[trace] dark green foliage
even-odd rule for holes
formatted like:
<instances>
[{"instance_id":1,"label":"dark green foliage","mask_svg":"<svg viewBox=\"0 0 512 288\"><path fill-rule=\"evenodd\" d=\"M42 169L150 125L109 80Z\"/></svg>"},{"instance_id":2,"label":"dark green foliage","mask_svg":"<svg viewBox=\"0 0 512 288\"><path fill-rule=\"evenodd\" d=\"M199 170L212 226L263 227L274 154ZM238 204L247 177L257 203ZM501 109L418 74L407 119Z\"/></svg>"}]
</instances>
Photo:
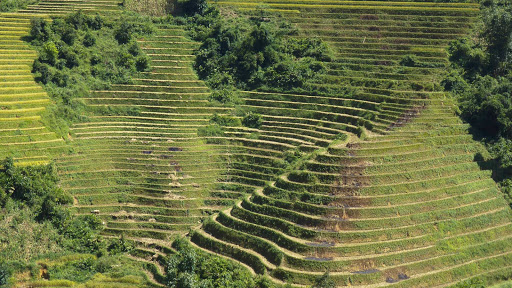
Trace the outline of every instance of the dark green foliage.
<instances>
[{"instance_id":1,"label":"dark green foliage","mask_svg":"<svg viewBox=\"0 0 512 288\"><path fill-rule=\"evenodd\" d=\"M33 63L33 71L37 81L43 84L56 104L48 108L51 112L45 114L45 122L61 136L67 136L69 123L84 120L83 113L85 108L80 98L88 96L90 90L106 89L111 84L128 83L132 75L138 71L147 71L149 67L149 58L143 52L135 41L128 41L152 32L152 24L148 19L135 16L129 16L123 15L120 20L108 20L98 15L91 16L79 11L64 18L55 18L51 24L41 19L32 20L31 43L39 50L39 58ZM128 44L119 44L113 34L123 34ZM124 111L130 113L137 111Z\"/></svg>"},{"instance_id":2,"label":"dark green foliage","mask_svg":"<svg viewBox=\"0 0 512 288\"><path fill-rule=\"evenodd\" d=\"M191 16L198 14L202 15L207 9L207 1L205 0L188 0L183 3L182 4L182 9L185 14Z\"/></svg>"},{"instance_id":3,"label":"dark green foliage","mask_svg":"<svg viewBox=\"0 0 512 288\"><path fill-rule=\"evenodd\" d=\"M61 224L60 231L67 239L63 244L67 249L81 253L88 253L100 255L104 254L106 249L107 243L100 238L99 233L103 228L101 220L93 215L82 215L67 221Z\"/></svg>"},{"instance_id":4,"label":"dark green foliage","mask_svg":"<svg viewBox=\"0 0 512 288\"><path fill-rule=\"evenodd\" d=\"M203 43L197 52L195 67L200 77L206 80L210 87L217 89L232 85L241 89L250 89L263 88L281 90L305 88L307 82L315 78L318 73L324 69L317 61L330 61L330 52L326 44L318 39L295 39L287 36L295 33L288 23L284 22L280 17L274 17L263 10L256 12L256 16L248 18L241 17L226 19L221 17L219 11L209 6L201 15L197 14L182 21L188 21L193 38Z\"/></svg>"},{"instance_id":5,"label":"dark green foliage","mask_svg":"<svg viewBox=\"0 0 512 288\"><path fill-rule=\"evenodd\" d=\"M92 33L88 32L87 32L84 37L83 41L83 45L86 47L90 47L96 44L96 39Z\"/></svg>"},{"instance_id":6,"label":"dark green foliage","mask_svg":"<svg viewBox=\"0 0 512 288\"><path fill-rule=\"evenodd\" d=\"M55 167L53 164L42 166L26 167L22 168L14 166L13 158L8 158L2 162L3 171L0 177L0 185L4 191L6 191L9 197L14 200L23 203L28 206L37 213L37 217L40 221L51 220L61 214L59 210L59 205L68 204L72 203L72 199L70 195L57 186L58 180Z\"/></svg>"},{"instance_id":7,"label":"dark green foliage","mask_svg":"<svg viewBox=\"0 0 512 288\"><path fill-rule=\"evenodd\" d=\"M401 59L400 64L400 65L410 67L419 67L420 65L419 60L418 60L416 55L406 55Z\"/></svg>"},{"instance_id":8,"label":"dark green foliage","mask_svg":"<svg viewBox=\"0 0 512 288\"><path fill-rule=\"evenodd\" d=\"M138 22L133 21L129 21L129 19L121 19L119 27L114 31L114 36L116 40L117 40L119 44L126 44L130 42L133 38L139 35L150 34L152 33L154 29L151 23L146 21Z\"/></svg>"},{"instance_id":9,"label":"dark green foliage","mask_svg":"<svg viewBox=\"0 0 512 288\"><path fill-rule=\"evenodd\" d=\"M216 113L212 118L210 121L211 122L216 124L220 126L225 126L234 127L241 126L241 122L239 118L227 115L220 115Z\"/></svg>"},{"instance_id":10,"label":"dark green foliage","mask_svg":"<svg viewBox=\"0 0 512 288\"><path fill-rule=\"evenodd\" d=\"M451 43L448 51L450 55L450 61L463 69L465 77L469 79L474 79L478 75L484 73L487 68L488 56L482 48L474 43L472 40L465 38L459 39Z\"/></svg>"},{"instance_id":11,"label":"dark green foliage","mask_svg":"<svg viewBox=\"0 0 512 288\"><path fill-rule=\"evenodd\" d=\"M39 41L44 42L49 40L51 36L51 31L49 23L45 20L41 18L35 18L31 19L31 30L30 34L32 39L36 41Z\"/></svg>"},{"instance_id":12,"label":"dark green foliage","mask_svg":"<svg viewBox=\"0 0 512 288\"><path fill-rule=\"evenodd\" d=\"M11 274L11 270L7 264L2 261L0 261L0 287L4 287L4 285L7 285Z\"/></svg>"},{"instance_id":13,"label":"dark green foliage","mask_svg":"<svg viewBox=\"0 0 512 288\"><path fill-rule=\"evenodd\" d=\"M479 77L460 94L460 102L461 116L477 128L483 133L490 137L500 136L509 138L512 137L512 84L509 78L494 78L490 76Z\"/></svg>"},{"instance_id":14,"label":"dark green foliage","mask_svg":"<svg viewBox=\"0 0 512 288\"><path fill-rule=\"evenodd\" d=\"M22 9L27 7L27 5L35 4L40 1L36 0L1 0L0 3L0 12L11 12L15 11L19 9Z\"/></svg>"},{"instance_id":15,"label":"dark green foliage","mask_svg":"<svg viewBox=\"0 0 512 288\"><path fill-rule=\"evenodd\" d=\"M216 143L218 144L223 143L223 139L215 139L219 137L224 137L224 132L221 126L217 124L212 124L214 125L210 125L199 128L197 134L201 137L205 137L208 144L209 143Z\"/></svg>"},{"instance_id":16,"label":"dark green foliage","mask_svg":"<svg viewBox=\"0 0 512 288\"><path fill-rule=\"evenodd\" d=\"M505 194L509 194L512 162L512 144L512 59L510 55L512 51L512 5L511 1L495 0L482 1L482 22L478 29L475 33L477 37L462 39L452 42L449 48L450 58L453 68L446 76L442 83L446 90L453 92L459 99L460 116L475 128L475 132L487 142L489 150L495 161L486 161L485 167L494 169L493 177L497 180L504 180L501 185ZM480 163L485 161L481 158Z\"/></svg>"},{"instance_id":17,"label":"dark green foliage","mask_svg":"<svg viewBox=\"0 0 512 288\"><path fill-rule=\"evenodd\" d=\"M120 26L115 32L115 38L119 43L120 44L127 44L132 38L132 27L129 23L123 22Z\"/></svg>"},{"instance_id":18,"label":"dark green foliage","mask_svg":"<svg viewBox=\"0 0 512 288\"><path fill-rule=\"evenodd\" d=\"M256 129L260 128L263 122L261 115L254 113L250 112L243 118L242 123L245 126L251 128L256 128Z\"/></svg>"},{"instance_id":19,"label":"dark green foliage","mask_svg":"<svg viewBox=\"0 0 512 288\"><path fill-rule=\"evenodd\" d=\"M235 104L239 101L235 93L232 89L222 88L221 89L217 89L212 92L209 97L210 101L217 101L223 104Z\"/></svg>"},{"instance_id":20,"label":"dark green foliage","mask_svg":"<svg viewBox=\"0 0 512 288\"><path fill-rule=\"evenodd\" d=\"M270 282L262 278L254 279L248 271L228 260L219 257L201 253L193 248L183 239L178 239L173 244L178 253L169 257L166 267L166 287L177 288L214 287L237 288L271 288L276 287Z\"/></svg>"},{"instance_id":21,"label":"dark green foliage","mask_svg":"<svg viewBox=\"0 0 512 288\"><path fill-rule=\"evenodd\" d=\"M282 61L268 68L263 74L264 82L266 86L278 88L284 90L290 90L299 87L303 87L309 80L313 78L319 73L325 71L325 67L318 62L314 62L312 58L305 58L297 61L291 60Z\"/></svg>"},{"instance_id":22,"label":"dark green foliage","mask_svg":"<svg viewBox=\"0 0 512 288\"><path fill-rule=\"evenodd\" d=\"M490 64L494 69L495 73L502 73L511 68L510 65L510 59L512 38L512 2L505 0L494 0L487 8L483 10L483 17L484 27L481 35L487 44L487 50L490 56Z\"/></svg>"},{"instance_id":23,"label":"dark green foliage","mask_svg":"<svg viewBox=\"0 0 512 288\"><path fill-rule=\"evenodd\" d=\"M67 45L72 46L74 43L77 37L77 33L75 29L69 26L65 28L61 35L62 42L63 40Z\"/></svg>"},{"instance_id":24,"label":"dark green foliage","mask_svg":"<svg viewBox=\"0 0 512 288\"><path fill-rule=\"evenodd\" d=\"M294 171L289 174L288 179L291 181L302 183L310 184L314 184L318 182L318 178L312 173L308 171Z\"/></svg>"},{"instance_id":25,"label":"dark green foliage","mask_svg":"<svg viewBox=\"0 0 512 288\"><path fill-rule=\"evenodd\" d=\"M316 59L322 61L331 61L331 52L327 44L320 39L316 38L291 38L286 40L286 44L285 51L291 54L297 58L303 58L308 57Z\"/></svg>"},{"instance_id":26,"label":"dark green foliage","mask_svg":"<svg viewBox=\"0 0 512 288\"><path fill-rule=\"evenodd\" d=\"M336 283L330 278L329 273L328 271L321 276L316 279L315 283L312 288L334 288L336 287Z\"/></svg>"},{"instance_id":27,"label":"dark green foliage","mask_svg":"<svg viewBox=\"0 0 512 288\"><path fill-rule=\"evenodd\" d=\"M150 61L149 57L145 55L140 55L142 56L137 57L135 61L135 66L137 71L141 72L149 70L150 66Z\"/></svg>"}]
</instances>

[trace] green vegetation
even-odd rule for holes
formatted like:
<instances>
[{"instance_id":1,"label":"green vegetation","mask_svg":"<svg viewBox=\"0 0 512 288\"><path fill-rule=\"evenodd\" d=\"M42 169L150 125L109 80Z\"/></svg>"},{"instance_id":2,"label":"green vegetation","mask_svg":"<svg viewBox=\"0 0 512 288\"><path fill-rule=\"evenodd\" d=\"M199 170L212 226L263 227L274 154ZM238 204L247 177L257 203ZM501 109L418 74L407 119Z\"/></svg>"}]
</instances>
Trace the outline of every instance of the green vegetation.
<instances>
[{"instance_id":1,"label":"green vegetation","mask_svg":"<svg viewBox=\"0 0 512 288\"><path fill-rule=\"evenodd\" d=\"M39 2L39 0L2 0L0 3L0 12L12 12L27 7L27 5L35 4Z\"/></svg>"},{"instance_id":2,"label":"green vegetation","mask_svg":"<svg viewBox=\"0 0 512 288\"><path fill-rule=\"evenodd\" d=\"M2 162L3 169L0 175L0 209L1 213L0 226L2 244L0 248L0 280L2 284L12 284L13 279L19 273L30 271L32 280L39 277L37 269L45 269L45 279L63 279L78 283L91 280L97 273L101 273L108 277L121 278L131 275L140 277L139 267L130 264L119 267L124 260L115 255L133 250L133 244L125 239L104 239L99 234L103 229L102 221L93 215L72 216L66 206L72 202L72 197L58 186L58 179L54 163L44 166L14 167L12 159L7 159Z\"/></svg>"},{"instance_id":3,"label":"green vegetation","mask_svg":"<svg viewBox=\"0 0 512 288\"><path fill-rule=\"evenodd\" d=\"M469 38L460 39L452 43L449 49L451 62L454 68L443 82L446 89L453 92L459 99L460 115L476 129L477 135L484 138L492 155L496 159L495 176L498 180L502 180L502 190L510 197L511 172L512 164L511 160L512 150L512 76L512 49L510 45L512 38L512 4L508 1L492 0L482 2L482 22L474 32L476 40Z\"/></svg>"},{"instance_id":4,"label":"green vegetation","mask_svg":"<svg viewBox=\"0 0 512 288\"><path fill-rule=\"evenodd\" d=\"M251 275L248 270L228 260L215 256L206 254L193 248L183 239L177 239L173 245L177 250L177 254L170 256L167 262L166 271L166 286L170 288L221 287L232 288L238 287L245 288L269 288L276 287L271 282L264 278L256 278Z\"/></svg>"},{"instance_id":5,"label":"green vegetation","mask_svg":"<svg viewBox=\"0 0 512 288\"><path fill-rule=\"evenodd\" d=\"M185 22L191 31L192 38L203 43L198 49L194 66L198 74L212 89L225 89L230 86L234 86L240 89L273 89L281 91L303 88L308 81L314 80L316 75L326 68L316 61L328 60L330 56L330 51L327 45L320 40L307 38L299 39L285 37L297 33L285 19L274 15L262 9L256 12L253 17L224 17L215 6L208 6L204 3L193 3L189 1L185 8L186 14L193 16L174 20Z\"/></svg>"},{"instance_id":6,"label":"green vegetation","mask_svg":"<svg viewBox=\"0 0 512 288\"><path fill-rule=\"evenodd\" d=\"M499 154L503 168L512 163L506 151L510 145L504 137L489 152L468 133L470 126L459 120L456 100L442 88L466 89L484 73L498 80L508 68L493 64L487 54L502 52L504 38L490 30L460 62L458 70L441 82L449 63L447 50L451 42L472 30L480 12L475 1L381 1L251 0L195 1L44 0L18 12L0 14L0 119L0 153L14 157L5 164L2 217L0 223L0 256L11 260L0 263L0 281L26 286L129 287L275 287L297 285L317 288L383 286L404 287L487 286L510 278L512 255L511 213L492 177L490 156ZM452 59L467 50L463 40L451 46ZM163 15L171 10L177 17L150 18L122 10L138 10L148 15ZM507 13L486 21L508 27ZM32 66L44 89L34 82L28 65ZM496 84L496 91L506 95L507 85ZM55 158L53 165L34 167L33 163L46 163ZM501 116L497 131L508 125Z\"/></svg>"},{"instance_id":7,"label":"green vegetation","mask_svg":"<svg viewBox=\"0 0 512 288\"><path fill-rule=\"evenodd\" d=\"M137 72L147 71L149 67L149 61L146 54L142 51L135 39L142 36L151 34L154 29L151 22L147 19L129 14L124 15L117 21L99 16L91 16L79 11L64 18L55 18L51 23L43 19L38 18L32 19L31 38L31 44L38 48L39 58L33 63L33 72L36 76L36 81L45 85L45 89L56 104L49 108L45 120L51 128L58 132L63 137L68 135L70 124L78 121L82 121L84 116L84 106L81 99L90 96L90 90L104 89L112 84L129 83L132 76ZM137 113L134 109L118 110L113 113Z\"/></svg>"}]
</instances>

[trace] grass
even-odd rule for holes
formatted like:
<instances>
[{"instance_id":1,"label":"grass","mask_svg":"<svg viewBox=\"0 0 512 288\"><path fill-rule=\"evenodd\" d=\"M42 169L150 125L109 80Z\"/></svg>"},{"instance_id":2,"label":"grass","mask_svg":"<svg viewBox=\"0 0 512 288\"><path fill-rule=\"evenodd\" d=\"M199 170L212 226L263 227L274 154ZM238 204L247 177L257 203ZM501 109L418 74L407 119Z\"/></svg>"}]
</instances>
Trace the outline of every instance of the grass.
<instances>
[{"instance_id":1,"label":"grass","mask_svg":"<svg viewBox=\"0 0 512 288\"><path fill-rule=\"evenodd\" d=\"M142 261L151 252L141 247L153 241L171 241L175 235L183 235L192 229L190 236L195 245L244 263L258 273L265 273L274 280L310 286L327 268L337 285L389 285L389 278L400 281L393 285L400 287L428 287L451 284L481 274L490 284L507 275L510 256L510 212L491 178L474 160L475 154L484 150L473 139L453 111L454 101L438 88L439 77L447 63L445 45L470 29L478 10L476 4L393 1L270 1L263 1L269 12L280 12L299 29L296 37L318 37L330 45L334 52L332 60L324 63L328 69L306 91L276 91L269 89L236 92L240 103L230 106L209 102L210 90L193 72L194 50L201 44L187 39L185 29L177 25L159 26L155 35L139 40L140 46L151 59L151 70L139 74L129 83L95 91L84 99L83 121L72 126L66 140L66 150L59 150L60 140L40 123L40 114L50 99L30 78L30 63L36 57L23 42L0 41L0 106L6 106L0 113L0 153L15 153L21 165L56 157L63 188L75 196L74 213L85 215L96 209L105 223L105 237L123 235L140 241L139 249L131 255L158 279L163 277L155 263ZM256 128L225 126L223 135L204 138L197 135L197 129L208 125L214 113L241 119L248 111L261 114L262 125ZM115 8L88 0L83 2L42 1L44 5L27 7L25 13L65 13L79 7L95 10ZM29 16L16 16L0 14L0 25L7 27L2 35L14 40L27 33ZM260 2L219 1L217 6L241 8L238 15L251 14ZM119 287L139 286L141 279L116 279ZM416 66L404 66L399 63L405 55L416 55ZM98 288L111 280L99 276L88 283ZM293 171L304 171L310 178L302 179ZM11 62L9 54L15 54L17 61ZM398 279L400 272L410 279ZM56 282L51 285L71 285Z\"/></svg>"}]
</instances>

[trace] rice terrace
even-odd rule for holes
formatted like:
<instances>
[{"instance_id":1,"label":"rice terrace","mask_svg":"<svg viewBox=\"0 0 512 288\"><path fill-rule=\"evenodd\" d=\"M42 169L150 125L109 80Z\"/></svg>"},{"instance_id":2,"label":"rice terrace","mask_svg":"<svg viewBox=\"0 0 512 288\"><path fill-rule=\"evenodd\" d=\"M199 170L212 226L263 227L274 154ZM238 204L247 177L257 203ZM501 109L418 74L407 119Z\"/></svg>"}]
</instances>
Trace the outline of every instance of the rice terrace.
<instances>
[{"instance_id":1,"label":"rice terrace","mask_svg":"<svg viewBox=\"0 0 512 288\"><path fill-rule=\"evenodd\" d=\"M0 0L0 287L170 287L174 288L385 287L512 287L512 1L506 0Z\"/></svg>"}]
</instances>

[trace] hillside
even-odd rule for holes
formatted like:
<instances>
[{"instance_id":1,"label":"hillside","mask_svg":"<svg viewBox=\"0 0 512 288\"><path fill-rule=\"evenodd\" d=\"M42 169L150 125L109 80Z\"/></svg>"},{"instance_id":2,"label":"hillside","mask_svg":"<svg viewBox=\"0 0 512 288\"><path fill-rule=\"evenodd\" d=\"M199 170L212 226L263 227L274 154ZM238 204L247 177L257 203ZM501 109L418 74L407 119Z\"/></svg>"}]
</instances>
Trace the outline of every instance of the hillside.
<instances>
[{"instance_id":1,"label":"hillside","mask_svg":"<svg viewBox=\"0 0 512 288\"><path fill-rule=\"evenodd\" d=\"M91 96L80 100L85 104L84 121L73 124L67 137L58 137L44 120L50 98L32 76L31 65L38 55L23 39L30 31L30 18L63 15L78 10L117 17L121 12L120 0L42 1L17 12L0 14L0 93L3 103L0 112L0 156L12 156L18 165L34 165L55 161L61 181L61 187L73 195L74 203L70 210L77 215L95 214L104 221L104 237L125 237L138 244L129 257L151 270L152 280L163 282L164 256L175 253L171 244L177 235L188 235L196 248L239 262L255 273L267 275L276 283L289 283L299 287L310 286L327 271L337 286L382 287L451 287L463 280L478 277L490 284L510 277L512 230L510 209L489 170L485 170L486 148L469 133L470 127L458 118L456 99L439 85L449 64L447 50L449 42L469 34L480 12L478 3L440 3L432 1L318 1L314 0L218 1L211 3L240 17L254 17L254 11L263 9L271 17L281 17L297 28L297 34L289 37L320 39L334 51L331 61L324 60L325 72L307 84L306 90L278 91L263 89L234 92L241 101L236 107L209 101L212 90L194 72L195 51L202 44L191 40L185 25L156 23L154 34L136 40L151 60L151 71L138 73L128 84L113 84L109 89L91 91ZM244 118L235 113L238 108L261 116L260 127L224 126L222 136L199 136L197 132L209 127L215 114Z\"/></svg>"}]
</instances>

